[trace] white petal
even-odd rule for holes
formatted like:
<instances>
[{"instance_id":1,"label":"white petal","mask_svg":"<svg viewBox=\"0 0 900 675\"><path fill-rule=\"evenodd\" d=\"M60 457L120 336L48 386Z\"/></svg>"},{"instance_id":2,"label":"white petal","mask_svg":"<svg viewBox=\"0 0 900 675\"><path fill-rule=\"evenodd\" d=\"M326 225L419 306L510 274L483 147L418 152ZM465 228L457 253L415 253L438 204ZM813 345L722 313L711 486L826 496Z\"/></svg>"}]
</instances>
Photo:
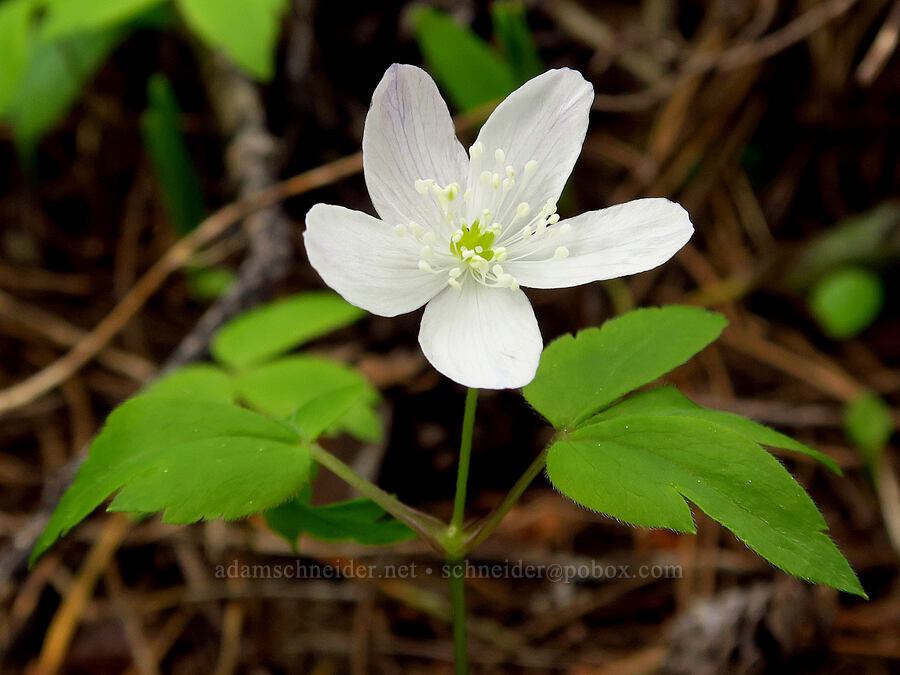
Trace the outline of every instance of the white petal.
<instances>
[{"instance_id":1,"label":"white petal","mask_svg":"<svg viewBox=\"0 0 900 675\"><path fill-rule=\"evenodd\" d=\"M591 211L553 225L540 237L511 246L504 267L523 286L535 288L558 288L574 286L597 280L620 277L652 269L671 258L691 237L693 230L688 213L678 204L661 197L636 200L596 211ZM565 248L566 257L554 257L561 246Z\"/></svg>"},{"instance_id":2,"label":"white petal","mask_svg":"<svg viewBox=\"0 0 900 675\"><path fill-rule=\"evenodd\" d=\"M307 213L304 239L309 261L326 283L349 302L372 313L383 316L393 316L411 311L423 305L443 288L446 283L445 275L423 272L418 268L420 246L409 236L399 236L391 226L364 213L337 206L317 204Z\"/></svg>"},{"instance_id":3,"label":"white petal","mask_svg":"<svg viewBox=\"0 0 900 675\"><path fill-rule=\"evenodd\" d=\"M589 111L594 97L592 85L576 71L567 69L549 71L529 81L511 94L495 109L479 133L478 139L483 145L484 153L480 162L472 162L467 185L477 197L472 202L480 209L491 191L481 182L481 173L486 170L505 176L505 166L511 166L515 172L515 185L504 198L502 207L492 209L494 219L507 226L519 203L528 202L535 214L548 199L557 200L580 153L588 125ZM533 159L537 164L533 172L526 176L525 166ZM503 151L501 164L497 163L497 148Z\"/></svg>"},{"instance_id":4,"label":"white petal","mask_svg":"<svg viewBox=\"0 0 900 675\"><path fill-rule=\"evenodd\" d=\"M365 124L362 147L365 179L369 193L376 210L383 220L391 225L413 221L427 227L441 226L440 211L430 196L418 193L415 188L415 180L433 179L444 188L452 182L462 183L466 177L468 158L464 149L457 139L451 116L432 79L426 72L414 66L394 64L387 71L375 91Z\"/></svg>"},{"instance_id":5,"label":"white petal","mask_svg":"<svg viewBox=\"0 0 900 675\"><path fill-rule=\"evenodd\" d=\"M485 286L470 278L463 283L461 289L447 288L428 303L423 316L419 336L419 342L426 357L436 369L449 378L468 387L491 389L519 388L530 382L534 377L543 345L539 329L529 300L521 290Z\"/></svg>"}]
</instances>

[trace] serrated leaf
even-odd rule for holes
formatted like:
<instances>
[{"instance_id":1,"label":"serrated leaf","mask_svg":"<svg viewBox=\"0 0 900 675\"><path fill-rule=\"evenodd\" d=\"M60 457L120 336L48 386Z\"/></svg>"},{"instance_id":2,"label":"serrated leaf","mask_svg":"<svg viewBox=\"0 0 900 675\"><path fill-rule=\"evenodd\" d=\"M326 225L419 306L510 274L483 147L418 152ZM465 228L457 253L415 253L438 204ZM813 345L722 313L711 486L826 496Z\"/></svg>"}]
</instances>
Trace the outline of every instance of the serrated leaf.
<instances>
[{"instance_id":1,"label":"serrated leaf","mask_svg":"<svg viewBox=\"0 0 900 675\"><path fill-rule=\"evenodd\" d=\"M201 39L212 47L222 49L232 62L254 78L264 81L270 80L274 73L274 54L280 31L281 17L288 7L287 0L256 0L252 3L245 0L177 0L177 5L189 28Z\"/></svg>"},{"instance_id":2,"label":"serrated leaf","mask_svg":"<svg viewBox=\"0 0 900 675\"><path fill-rule=\"evenodd\" d=\"M309 478L310 452L287 425L232 405L182 396L150 395L132 399L115 410L92 445L88 459L82 465L72 486L67 490L32 552L32 561L61 536L97 508L107 498L118 491L109 509L146 513L164 510L163 521L177 523L222 517L230 520L268 509L294 495Z\"/></svg>"},{"instance_id":3,"label":"serrated leaf","mask_svg":"<svg viewBox=\"0 0 900 675\"><path fill-rule=\"evenodd\" d=\"M30 26L33 7L31 0L8 0L0 4L0 75L0 116L5 112L18 88L28 60L31 32Z\"/></svg>"},{"instance_id":4,"label":"serrated leaf","mask_svg":"<svg viewBox=\"0 0 900 675\"><path fill-rule=\"evenodd\" d=\"M270 416L284 418L293 414L314 399L353 386L362 386L363 393L356 403L336 421L334 428L344 430L362 440L371 441L374 430L376 440L381 432L380 420L372 408L379 400L378 393L359 372L341 363L320 357L308 356L292 356L267 363L236 375L235 384L239 398L252 407Z\"/></svg>"},{"instance_id":5,"label":"serrated leaf","mask_svg":"<svg viewBox=\"0 0 900 675\"><path fill-rule=\"evenodd\" d=\"M470 110L488 102L504 98L516 88L518 81L511 67L471 30L458 24L444 12L425 6L415 7L411 15L416 39L430 71L456 108L463 111Z\"/></svg>"},{"instance_id":6,"label":"serrated leaf","mask_svg":"<svg viewBox=\"0 0 900 675\"><path fill-rule=\"evenodd\" d=\"M232 403L235 399L235 394L232 376L220 368L211 364L200 363L188 365L163 376L146 388L141 395L145 396L153 394L183 396L189 396L201 401L210 400L225 403Z\"/></svg>"},{"instance_id":7,"label":"serrated leaf","mask_svg":"<svg viewBox=\"0 0 900 675\"><path fill-rule=\"evenodd\" d=\"M722 315L693 307L671 306L660 308L639 309L608 321L600 328L590 328L579 332L576 336L566 335L552 342L544 349L535 379L522 390L526 400L556 428L574 427L627 393L654 380L682 364L717 338L727 323Z\"/></svg>"},{"instance_id":8,"label":"serrated leaf","mask_svg":"<svg viewBox=\"0 0 900 675\"><path fill-rule=\"evenodd\" d=\"M885 293L884 284L878 275L864 268L847 267L828 274L814 284L809 295L809 309L827 336L838 339L845 339L855 336L870 325L876 318L884 305Z\"/></svg>"},{"instance_id":9,"label":"serrated leaf","mask_svg":"<svg viewBox=\"0 0 900 675\"><path fill-rule=\"evenodd\" d=\"M183 236L195 228L203 218L205 211L200 184L181 130L181 112L175 93L164 75L156 73L149 79L147 87L148 107L141 116L140 125L144 147L151 161L156 179L160 187L167 213L178 235Z\"/></svg>"},{"instance_id":10,"label":"serrated leaf","mask_svg":"<svg viewBox=\"0 0 900 675\"><path fill-rule=\"evenodd\" d=\"M374 502L368 499L361 499L320 506L311 506L307 491L296 498L265 512L264 517L268 525L288 542L294 550L301 533L323 541L353 541L365 545L382 546L409 540L416 537L416 533L405 524L393 518Z\"/></svg>"},{"instance_id":11,"label":"serrated leaf","mask_svg":"<svg viewBox=\"0 0 900 675\"><path fill-rule=\"evenodd\" d=\"M546 465L550 480L560 491L582 505L634 525L665 528L694 533L695 529L686 498L734 533L746 545L778 567L798 577L860 595L865 595L852 569L826 533L826 523L805 491L771 455L750 439L710 421L673 416L659 417L646 415L615 418L584 427L551 446Z\"/></svg>"},{"instance_id":12,"label":"serrated leaf","mask_svg":"<svg viewBox=\"0 0 900 675\"><path fill-rule=\"evenodd\" d=\"M843 413L843 425L845 433L850 440L862 453L867 463L873 470L877 468L881 454L893 431L893 423L891 410L881 398L873 392L864 392L845 405Z\"/></svg>"},{"instance_id":13,"label":"serrated leaf","mask_svg":"<svg viewBox=\"0 0 900 675\"><path fill-rule=\"evenodd\" d=\"M367 395L367 389L364 383L359 382L326 393L311 400L300 407L293 415L291 419L293 424L300 432L303 437L311 441L315 440L334 424Z\"/></svg>"},{"instance_id":14,"label":"serrated leaf","mask_svg":"<svg viewBox=\"0 0 900 675\"><path fill-rule=\"evenodd\" d=\"M527 13L523 4L516 0L509 1L505 0L494 2L491 6L491 16L493 21L495 36L499 41L507 62L513 70L520 84L542 73L545 69L539 55L530 29L527 20Z\"/></svg>"},{"instance_id":15,"label":"serrated leaf","mask_svg":"<svg viewBox=\"0 0 900 675\"><path fill-rule=\"evenodd\" d=\"M84 33L80 33L58 41L38 40L31 50L27 64L5 114L13 126L14 136L20 154L27 158L32 155L39 140L63 118L82 90L123 37L125 33L117 28Z\"/></svg>"},{"instance_id":16,"label":"serrated leaf","mask_svg":"<svg viewBox=\"0 0 900 675\"><path fill-rule=\"evenodd\" d=\"M726 412L706 409L693 402L672 386L666 386L637 394L599 413L587 421L586 425L617 418L638 415L669 416L687 417L709 421L735 432L757 443L777 448L785 449L809 455L840 475L840 467L828 456L792 438L742 416Z\"/></svg>"},{"instance_id":17,"label":"serrated leaf","mask_svg":"<svg viewBox=\"0 0 900 675\"><path fill-rule=\"evenodd\" d=\"M130 20L157 5L161 4L166 0L43 0L46 11L46 17L41 29L42 38L52 40L78 32L112 27Z\"/></svg>"},{"instance_id":18,"label":"serrated leaf","mask_svg":"<svg viewBox=\"0 0 900 675\"><path fill-rule=\"evenodd\" d=\"M219 361L236 369L258 364L280 355L309 341L357 321L365 315L364 311L348 303L339 296L330 291L302 293L268 303L243 314L226 324L215 336L211 348L213 356Z\"/></svg>"}]
</instances>

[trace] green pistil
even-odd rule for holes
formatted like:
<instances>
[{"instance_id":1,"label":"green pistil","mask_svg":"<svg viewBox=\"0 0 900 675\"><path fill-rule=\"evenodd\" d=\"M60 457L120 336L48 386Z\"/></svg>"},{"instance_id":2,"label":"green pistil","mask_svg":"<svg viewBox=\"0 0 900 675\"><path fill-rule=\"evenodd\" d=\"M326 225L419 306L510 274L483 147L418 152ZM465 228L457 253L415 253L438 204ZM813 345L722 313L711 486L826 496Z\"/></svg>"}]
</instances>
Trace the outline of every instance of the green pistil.
<instances>
[{"instance_id":1,"label":"green pistil","mask_svg":"<svg viewBox=\"0 0 900 675\"><path fill-rule=\"evenodd\" d=\"M485 232L480 229L479 222L476 220L471 226L462 228L463 235L458 242L451 241L451 251L457 256L462 258L462 248L476 251L477 247L482 247L482 252L477 254L484 259L489 261L493 258L494 254L491 247L495 237L495 233L489 231Z\"/></svg>"}]
</instances>

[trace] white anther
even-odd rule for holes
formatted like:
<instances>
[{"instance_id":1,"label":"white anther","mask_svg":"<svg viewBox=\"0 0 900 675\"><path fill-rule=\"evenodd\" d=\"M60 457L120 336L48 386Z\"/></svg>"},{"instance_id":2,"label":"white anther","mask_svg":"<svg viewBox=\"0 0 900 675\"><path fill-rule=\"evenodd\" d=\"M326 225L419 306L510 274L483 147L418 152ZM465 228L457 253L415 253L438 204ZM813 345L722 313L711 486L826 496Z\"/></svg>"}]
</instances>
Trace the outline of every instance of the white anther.
<instances>
[{"instance_id":1,"label":"white anther","mask_svg":"<svg viewBox=\"0 0 900 675\"><path fill-rule=\"evenodd\" d=\"M495 264L491 269L492 273L498 277L502 275L503 273L503 269L501 265L497 264Z\"/></svg>"},{"instance_id":2,"label":"white anther","mask_svg":"<svg viewBox=\"0 0 900 675\"><path fill-rule=\"evenodd\" d=\"M538 162L533 159L528 161L525 165L524 172L526 176L531 175L538 167Z\"/></svg>"},{"instance_id":3,"label":"white anther","mask_svg":"<svg viewBox=\"0 0 900 675\"><path fill-rule=\"evenodd\" d=\"M548 224L553 225L557 223L560 219L559 214L553 212L547 219ZM569 225L565 223L564 227L564 231L568 231Z\"/></svg>"},{"instance_id":4,"label":"white anther","mask_svg":"<svg viewBox=\"0 0 900 675\"><path fill-rule=\"evenodd\" d=\"M571 227L570 223L566 222L565 222L560 226L559 230L560 234L564 234L568 233L571 229ZM550 224L553 224L557 221L552 221L554 222Z\"/></svg>"},{"instance_id":5,"label":"white anther","mask_svg":"<svg viewBox=\"0 0 900 675\"><path fill-rule=\"evenodd\" d=\"M506 247L498 247L494 249L494 259L499 262L503 262L507 257L508 253Z\"/></svg>"},{"instance_id":6,"label":"white anther","mask_svg":"<svg viewBox=\"0 0 900 675\"><path fill-rule=\"evenodd\" d=\"M491 226L487 228L487 232L488 231L496 235L500 233L502 229L502 225L498 222L494 222Z\"/></svg>"},{"instance_id":7,"label":"white anther","mask_svg":"<svg viewBox=\"0 0 900 675\"><path fill-rule=\"evenodd\" d=\"M491 213L488 209L484 209L481 213L480 218L480 222L482 223L486 223L490 221L491 219Z\"/></svg>"},{"instance_id":8,"label":"white anther","mask_svg":"<svg viewBox=\"0 0 900 675\"><path fill-rule=\"evenodd\" d=\"M423 260L419 260L418 264L418 268L423 272L433 272L433 269L427 261Z\"/></svg>"},{"instance_id":9,"label":"white anther","mask_svg":"<svg viewBox=\"0 0 900 675\"><path fill-rule=\"evenodd\" d=\"M463 236L463 232L460 230L456 230L451 237L452 242L454 243L458 243L461 239Z\"/></svg>"},{"instance_id":10,"label":"white anther","mask_svg":"<svg viewBox=\"0 0 900 675\"><path fill-rule=\"evenodd\" d=\"M429 231L424 233L422 239L425 243L429 245L434 243L436 239L435 232Z\"/></svg>"},{"instance_id":11,"label":"white anther","mask_svg":"<svg viewBox=\"0 0 900 675\"><path fill-rule=\"evenodd\" d=\"M540 237L544 234L547 229L547 225L544 221L540 221L535 228L534 234L536 237Z\"/></svg>"},{"instance_id":12,"label":"white anther","mask_svg":"<svg viewBox=\"0 0 900 675\"><path fill-rule=\"evenodd\" d=\"M464 261L472 259L476 255L474 251L469 249L465 247L460 247L461 256Z\"/></svg>"},{"instance_id":13,"label":"white anther","mask_svg":"<svg viewBox=\"0 0 900 675\"><path fill-rule=\"evenodd\" d=\"M453 201L458 195L461 188L458 183L454 182L449 185L445 190L446 197L449 201Z\"/></svg>"},{"instance_id":14,"label":"white anther","mask_svg":"<svg viewBox=\"0 0 900 675\"><path fill-rule=\"evenodd\" d=\"M415 188L418 193L422 195L426 195L428 191L430 180L419 179L415 181Z\"/></svg>"},{"instance_id":15,"label":"white anther","mask_svg":"<svg viewBox=\"0 0 900 675\"><path fill-rule=\"evenodd\" d=\"M420 237L423 233L423 228L418 223L414 222L409 222L409 229L416 238Z\"/></svg>"},{"instance_id":16,"label":"white anther","mask_svg":"<svg viewBox=\"0 0 900 675\"><path fill-rule=\"evenodd\" d=\"M457 267L449 269L448 274L451 279L455 279L462 275L464 269Z\"/></svg>"},{"instance_id":17,"label":"white anther","mask_svg":"<svg viewBox=\"0 0 900 675\"><path fill-rule=\"evenodd\" d=\"M533 235L533 233L530 226L526 225L522 229L520 233L521 237L526 241L530 239Z\"/></svg>"},{"instance_id":18,"label":"white anther","mask_svg":"<svg viewBox=\"0 0 900 675\"><path fill-rule=\"evenodd\" d=\"M491 182L493 189L498 189L500 185L501 181L501 175L498 173L494 173L493 172Z\"/></svg>"},{"instance_id":19,"label":"white anther","mask_svg":"<svg viewBox=\"0 0 900 675\"><path fill-rule=\"evenodd\" d=\"M569 256L569 250L563 246L559 246L561 247L557 247L554 253L554 259L563 259Z\"/></svg>"},{"instance_id":20,"label":"white anther","mask_svg":"<svg viewBox=\"0 0 900 675\"><path fill-rule=\"evenodd\" d=\"M516 211L517 217L522 218L528 215L531 209L530 205L526 202L521 202L517 207Z\"/></svg>"},{"instance_id":21,"label":"white anther","mask_svg":"<svg viewBox=\"0 0 900 675\"><path fill-rule=\"evenodd\" d=\"M421 248L420 255L423 259L430 259L433 254L432 247L426 245Z\"/></svg>"},{"instance_id":22,"label":"white anther","mask_svg":"<svg viewBox=\"0 0 900 675\"><path fill-rule=\"evenodd\" d=\"M500 275L497 281L498 285L509 288L516 289L518 288L518 284L515 279L511 274L505 273Z\"/></svg>"},{"instance_id":23,"label":"white anther","mask_svg":"<svg viewBox=\"0 0 900 675\"><path fill-rule=\"evenodd\" d=\"M472 161L478 161L483 154L484 150L483 142L477 141L470 147L469 151L470 157Z\"/></svg>"},{"instance_id":24,"label":"white anther","mask_svg":"<svg viewBox=\"0 0 900 675\"><path fill-rule=\"evenodd\" d=\"M494 155L496 163L499 165L503 165L505 158L505 152L501 148L497 148Z\"/></svg>"},{"instance_id":25,"label":"white anther","mask_svg":"<svg viewBox=\"0 0 900 675\"><path fill-rule=\"evenodd\" d=\"M505 170L508 177L510 178L514 178L515 174L515 170L514 169L511 165L507 165Z\"/></svg>"},{"instance_id":26,"label":"white anther","mask_svg":"<svg viewBox=\"0 0 900 675\"><path fill-rule=\"evenodd\" d=\"M407 229L405 225L401 224L398 224L394 226L394 230L398 236L405 236L407 233Z\"/></svg>"},{"instance_id":27,"label":"white anther","mask_svg":"<svg viewBox=\"0 0 900 675\"><path fill-rule=\"evenodd\" d=\"M478 245L474 249L476 253L480 254L484 252L484 250L482 246Z\"/></svg>"},{"instance_id":28,"label":"white anther","mask_svg":"<svg viewBox=\"0 0 900 675\"><path fill-rule=\"evenodd\" d=\"M447 284L457 290L461 290L461 284L454 278L449 278Z\"/></svg>"},{"instance_id":29,"label":"white anther","mask_svg":"<svg viewBox=\"0 0 900 675\"><path fill-rule=\"evenodd\" d=\"M507 178L502 180L502 189L504 193L508 192L512 188L514 184L514 179Z\"/></svg>"},{"instance_id":30,"label":"white anther","mask_svg":"<svg viewBox=\"0 0 900 675\"><path fill-rule=\"evenodd\" d=\"M492 172L485 170L480 173L480 180L482 184L486 187L490 185L492 181Z\"/></svg>"},{"instance_id":31,"label":"white anther","mask_svg":"<svg viewBox=\"0 0 900 675\"><path fill-rule=\"evenodd\" d=\"M471 197L473 192L471 188L467 188L463 195L463 197L464 201L468 202L469 201Z\"/></svg>"}]
</instances>

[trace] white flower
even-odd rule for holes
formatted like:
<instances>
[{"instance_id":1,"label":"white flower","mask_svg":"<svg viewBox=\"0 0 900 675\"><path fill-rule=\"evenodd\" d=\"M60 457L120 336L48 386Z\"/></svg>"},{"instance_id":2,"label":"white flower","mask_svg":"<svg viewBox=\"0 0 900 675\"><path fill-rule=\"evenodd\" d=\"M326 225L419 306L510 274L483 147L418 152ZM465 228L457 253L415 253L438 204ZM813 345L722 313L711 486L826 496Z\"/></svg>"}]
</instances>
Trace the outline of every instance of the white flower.
<instances>
[{"instance_id":1,"label":"white flower","mask_svg":"<svg viewBox=\"0 0 900 675\"><path fill-rule=\"evenodd\" d=\"M368 190L380 219L338 206L317 204L307 213L304 238L310 262L328 284L351 303L380 316L395 316L425 306L418 340L426 357L442 374L468 387L496 389L522 387L533 379L542 349L542 338L530 303L520 287L561 288L642 272L664 263L688 241L694 229L684 208L662 198L641 199L560 221L555 204L580 152L587 129L593 88L578 72L569 69L551 70L521 86L496 108L467 153L456 138L450 114L432 79L419 67L391 65L376 90L366 120L363 141L364 172Z\"/></svg>"}]
</instances>

